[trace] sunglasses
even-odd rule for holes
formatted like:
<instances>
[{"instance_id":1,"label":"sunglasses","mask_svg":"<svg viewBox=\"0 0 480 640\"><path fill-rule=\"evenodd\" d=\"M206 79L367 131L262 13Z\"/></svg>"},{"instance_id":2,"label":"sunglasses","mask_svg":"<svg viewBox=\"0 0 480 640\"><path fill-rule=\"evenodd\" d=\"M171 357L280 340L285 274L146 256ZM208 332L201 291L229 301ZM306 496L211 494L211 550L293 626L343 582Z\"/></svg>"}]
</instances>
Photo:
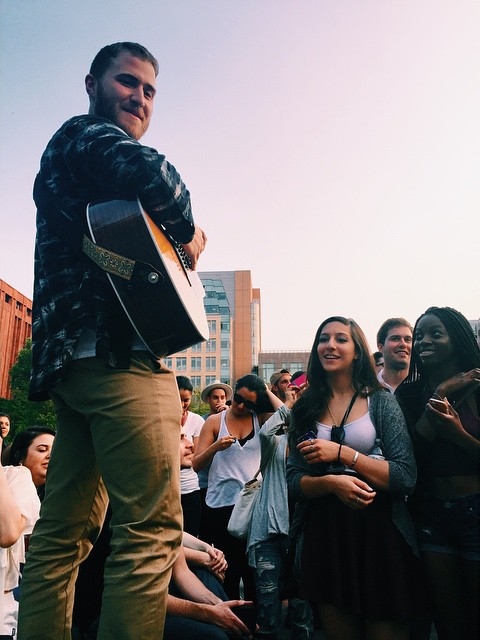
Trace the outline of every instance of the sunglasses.
<instances>
[{"instance_id":1,"label":"sunglasses","mask_svg":"<svg viewBox=\"0 0 480 640\"><path fill-rule=\"evenodd\" d=\"M234 392L233 399L236 404L242 404L250 411L256 411L257 408L255 403L252 402L243 398L244 397L239 394Z\"/></svg>"},{"instance_id":2,"label":"sunglasses","mask_svg":"<svg viewBox=\"0 0 480 640\"><path fill-rule=\"evenodd\" d=\"M337 426L333 425L331 429L331 441L336 442L334 443L340 444L344 441L345 437L345 430L343 426Z\"/></svg>"}]
</instances>

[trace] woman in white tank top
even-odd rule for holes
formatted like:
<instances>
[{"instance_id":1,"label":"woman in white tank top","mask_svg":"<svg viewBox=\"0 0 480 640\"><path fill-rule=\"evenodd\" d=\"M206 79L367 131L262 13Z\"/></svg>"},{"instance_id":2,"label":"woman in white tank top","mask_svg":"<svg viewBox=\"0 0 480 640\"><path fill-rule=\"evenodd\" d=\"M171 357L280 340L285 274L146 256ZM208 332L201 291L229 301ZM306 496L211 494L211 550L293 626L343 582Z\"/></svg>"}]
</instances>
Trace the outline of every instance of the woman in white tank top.
<instances>
[{"instance_id":1,"label":"woman in white tank top","mask_svg":"<svg viewBox=\"0 0 480 640\"><path fill-rule=\"evenodd\" d=\"M301 565L299 580L300 596L318 606L325 639L351 640L361 637L370 639L408 640L410 623L422 610L424 591L414 529L405 504L405 495L412 493L416 479L416 468L412 446L402 412L394 396L380 387L371 363L368 344L362 331L353 320L337 316L326 319L317 331L308 366L308 388L292 409L292 432L287 470L287 480L291 494L307 504L302 536Z\"/></svg>"},{"instance_id":2,"label":"woman in white tank top","mask_svg":"<svg viewBox=\"0 0 480 640\"><path fill-rule=\"evenodd\" d=\"M272 413L273 408L268 398L266 386L263 380L255 375L249 374L239 379L235 386L232 404L226 411L210 416L202 427L196 448L193 465L196 472L210 465L206 501L206 513L204 529L199 533L202 539L210 541L224 552L228 563L225 579L224 588L229 598L237 600L240 596L240 578L243 582L245 599L254 600L253 574L246 557L246 541L235 538L228 533L227 525L234 504L244 484L253 477L260 465L260 443L258 435L259 428Z\"/></svg>"}]
</instances>

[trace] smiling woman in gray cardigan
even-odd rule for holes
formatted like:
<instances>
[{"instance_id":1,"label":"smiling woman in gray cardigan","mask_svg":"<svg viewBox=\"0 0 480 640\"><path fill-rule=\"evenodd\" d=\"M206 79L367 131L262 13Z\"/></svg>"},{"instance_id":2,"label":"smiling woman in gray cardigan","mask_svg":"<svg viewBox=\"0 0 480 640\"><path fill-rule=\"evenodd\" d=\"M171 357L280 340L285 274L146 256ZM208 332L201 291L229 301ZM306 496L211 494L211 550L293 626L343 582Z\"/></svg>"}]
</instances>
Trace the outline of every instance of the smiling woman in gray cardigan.
<instances>
[{"instance_id":1,"label":"smiling woman in gray cardigan","mask_svg":"<svg viewBox=\"0 0 480 640\"><path fill-rule=\"evenodd\" d=\"M406 496L412 493L416 483L416 468L413 450L402 412L394 396L382 389L377 381L365 336L354 320L336 316L324 321L317 330L308 365L308 388L292 409L287 480L291 496L306 505L303 523L299 583L301 597L317 604L325 637L349 640L364 634L367 638L383 637L406 640L409 634L409 621L415 618L424 599L421 571L413 526L406 507Z\"/></svg>"}]
</instances>

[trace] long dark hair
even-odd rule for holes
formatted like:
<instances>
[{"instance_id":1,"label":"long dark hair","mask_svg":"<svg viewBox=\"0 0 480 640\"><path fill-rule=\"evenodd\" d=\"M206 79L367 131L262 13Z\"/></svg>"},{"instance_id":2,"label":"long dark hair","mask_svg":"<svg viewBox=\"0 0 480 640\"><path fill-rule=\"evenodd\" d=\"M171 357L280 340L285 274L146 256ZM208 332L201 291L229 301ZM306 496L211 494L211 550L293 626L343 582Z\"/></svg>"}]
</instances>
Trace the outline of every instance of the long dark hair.
<instances>
[{"instance_id":1,"label":"long dark hair","mask_svg":"<svg viewBox=\"0 0 480 640\"><path fill-rule=\"evenodd\" d=\"M338 322L350 328L352 338L355 346L356 358L353 363L352 372L352 385L355 391L365 397L377 389L382 389L378 381L373 367L367 340L362 330L354 320L340 316L332 316L323 321L317 330L309 358L307 373L308 386L292 409L292 429L290 433L290 445L294 446L297 437L311 429L321 413L325 410L331 391L327 379L327 375L320 362L317 351L320 336L327 323Z\"/></svg>"},{"instance_id":2,"label":"long dark hair","mask_svg":"<svg viewBox=\"0 0 480 640\"><path fill-rule=\"evenodd\" d=\"M18 466L26 459L29 448L34 439L38 437L39 435L48 434L55 436L56 434L54 430L47 426L33 425L16 434L10 448L9 457L9 465Z\"/></svg>"},{"instance_id":3,"label":"long dark hair","mask_svg":"<svg viewBox=\"0 0 480 640\"><path fill-rule=\"evenodd\" d=\"M36 425L25 428L26 429L16 434L11 446L9 454L9 465L18 466L26 459L30 445L38 436L45 434L56 435L55 431L49 427L37 425ZM45 485L41 485L36 488L40 501L43 501L45 494Z\"/></svg>"},{"instance_id":4,"label":"long dark hair","mask_svg":"<svg viewBox=\"0 0 480 640\"><path fill-rule=\"evenodd\" d=\"M264 413L269 413L275 411L269 399L265 382L262 378L254 374L246 374L237 380L235 384L234 391L236 392L241 388L245 387L250 391L255 392L257 396L256 406L257 408L255 413L259 414Z\"/></svg>"},{"instance_id":5,"label":"long dark hair","mask_svg":"<svg viewBox=\"0 0 480 640\"><path fill-rule=\"evenodd\" d=\"M34 425L23 430L18 433L13 440L8 459L9 459L9 463L16 467L24 461L27 456L28 449L32 443L37 437L47 433L53 436L55 435L55 431L49 427L43 427L39 425Z\"/></svg>"},{"instance_id":6,"label":"long dark hair","mask_svg":"<svg viewBox=\"0 0 480 640\"><path fill-rule=\"evenodd\" d=\"M453 308L431 306L416 320L413 333L414 342L418 324L426 315L435 315L444 325L450 339L457 363L459 367L459 371L469 371L474 368L480 367L480 349L471 326L469 322L462 313ZM415 348L413 348L410 364L409 372L403 384L407 384L419 380L426 380L428 377L428 368L423 364L419 355Z\"/></svg>"}]
</instances>

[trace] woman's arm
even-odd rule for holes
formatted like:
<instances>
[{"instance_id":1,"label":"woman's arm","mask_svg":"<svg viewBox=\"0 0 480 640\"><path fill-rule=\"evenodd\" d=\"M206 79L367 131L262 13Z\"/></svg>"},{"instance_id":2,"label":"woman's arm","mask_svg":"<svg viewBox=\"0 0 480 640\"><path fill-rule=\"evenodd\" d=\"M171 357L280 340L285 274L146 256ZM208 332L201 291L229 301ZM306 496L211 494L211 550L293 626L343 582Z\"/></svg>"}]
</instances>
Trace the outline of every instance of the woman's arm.
<instances>
[{"instance_id":1,"label":"woman's arm","mask_svg":"<svg viewBox=\"0 0 480 640\"><path fill-rule=\"evenodd\" d=\"M38 516L39 508L39 499L29 471L26 467L9 467L10 481L6 477L7 470L0 465L0 547L7 548L13 545L21 536L27 525L33 525Z\"/></svg>"},{"instance_id":2,"label":"woman's arm","mask_svg":"<svg viewBox=\"0 0 480 640\"><path fill-rule=\"evenodd\" d=\"M446 412L439 411L436 407L429 403L426 406L426 417L435 435L442 437L459 447L469 456L478 461L480 446L480 441L466 431L463 426L459 415L450 403L445 398L445 406Z\"/></svg>"},{"instance_id":3,"label":"woman's arm","mask_svg":"<svg viewBox=\"0 0 480 640\"><path fill-rule=\"evenodd\" d=\"M227 449L235 442L235 437L227 436L217 439L220 427L221 413L208 417L201 430L195 450L193 461L193 469L197 472L208 467L217 452Z\"/></svg>"},{"instance_id":4,"label":"woman's arm","mask_svg":"<svg viewBox=\"0 0 480 640\"><path fill-rule=\"evenodd\" d=\"M369 506L377 494L368 483L355 476L345 475L313 475L314 463L310 466L298 449L294 448L290 452L287 464L287 481L291 495L300 500L310 500L330 494L334 494L345 504L351 508L360 509Z\"/></svg>"},{"instance_id":5,"label":"woman's arm","mask_svg":"<svg viewBox=\"0 0 480 640\"><path fill-rule=\"evenodd\" d=\"M338 487L335 481L326 483L317 479L300 481L306 470L309 475L314 475L308 469L314 470L313 465L340 462L351 468L370 485L378 489L404 494L412 492L416 481L416 466L412 447L403 414L394 396L385 391L380 391L372 396L370 413L372 420L381 439L385 460L374 459L346 445L340 445L332 441L317 439L300 443L290 455L290 471L287 465L287 478L292 491L297 497L303 493L308 497L315 497Z\"/></svg>"},{"instance_id":6,"label":"woman's arm","mask_svg":"<svg viewBox=\"0 0 480 640\"><path fill-rule=\"evenodd\" d=\"M266 388L266 393L271 404L274 409L275 410L276 410L284 404L283 401L278 398L267 386Z\"/></svg>"},{"instance_id":7,"label":"woman's arm","mask_svg":"<svg viewBox=\"0 0 480 640\"><path fill-rule=\"evenodd\" d=\"M1 505L0 522L0 547L7 548L11 546L17 541L25 527L26 523L26 519L22 515L11 492L3 467L0 466L0 501Z\"/></svg>"},{"instance_id":8,"label":"woman's arm","mask_svg":"<svg viewBox=\"0 0 480 640\"><path fill-rule=\"evenodd\" d=\"M443 399L463 391L468 391L470 386L472 389L472 393L475 388L478 390L480 383L480 368L475 368L467 372L461 372L444 381L438 385L433 396Z\"/></svg>"}]
</instances>

